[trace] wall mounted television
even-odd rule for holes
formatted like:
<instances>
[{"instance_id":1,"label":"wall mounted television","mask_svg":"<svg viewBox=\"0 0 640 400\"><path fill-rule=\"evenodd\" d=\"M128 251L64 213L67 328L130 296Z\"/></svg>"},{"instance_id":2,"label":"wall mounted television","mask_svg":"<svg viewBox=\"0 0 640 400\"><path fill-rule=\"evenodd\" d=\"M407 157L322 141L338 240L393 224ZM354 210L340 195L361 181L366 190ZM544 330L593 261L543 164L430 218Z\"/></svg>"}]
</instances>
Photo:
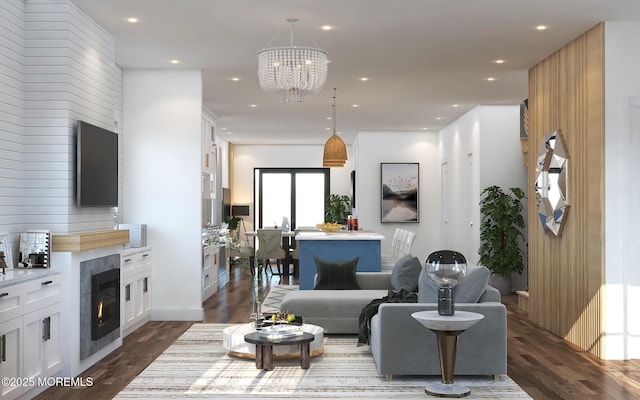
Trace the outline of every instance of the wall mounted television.
<instances>
[{"instance_id":1,"label":"wall mounted television","mask_svg":"<svg viewBox=\"0 0 640 400\"><path fill-rule=\"evenodd\" d=\"M77 121L76 150L76 198L78 207L118 207L118 134L83 121Z\"/></svg>"}]
</instances>

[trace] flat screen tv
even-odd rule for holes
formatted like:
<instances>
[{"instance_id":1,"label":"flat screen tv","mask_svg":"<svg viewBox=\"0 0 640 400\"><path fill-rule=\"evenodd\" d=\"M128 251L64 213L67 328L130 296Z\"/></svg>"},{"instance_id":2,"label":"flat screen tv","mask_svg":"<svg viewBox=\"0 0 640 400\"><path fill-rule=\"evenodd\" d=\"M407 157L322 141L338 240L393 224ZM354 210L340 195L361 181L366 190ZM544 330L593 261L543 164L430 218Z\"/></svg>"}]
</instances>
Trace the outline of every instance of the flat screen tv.
<instances>
[{"instance_id":1,"label":"flat screen tv","mask_svg":"<svg viewBox=\"0 0 640 400\"><path fill-rule=\"evenodd\" d=\"M78 207L118 207L118 134L83 121L77 121L77 136L76 147L77 151L76 166L76 193Z\"/></svg>"}]
</instances>

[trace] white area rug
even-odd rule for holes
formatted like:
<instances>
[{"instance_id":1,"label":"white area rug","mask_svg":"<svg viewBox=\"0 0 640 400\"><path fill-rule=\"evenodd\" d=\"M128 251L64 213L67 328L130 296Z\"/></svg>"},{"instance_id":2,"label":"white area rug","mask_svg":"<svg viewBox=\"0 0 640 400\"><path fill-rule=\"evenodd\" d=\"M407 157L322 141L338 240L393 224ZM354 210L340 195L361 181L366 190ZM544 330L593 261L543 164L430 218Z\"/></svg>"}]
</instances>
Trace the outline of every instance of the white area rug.
<instances>
[{"instance_id":1,"label":"white area rug","mask_svg":"<svg viewBox=\"0 0 640 400\"><path fill-rule=\"evenodd\" d=\"M125 388L117 395L116 399L316 399L422 399L429 398L424 392L424 387L428 380L438 381L440 377L395 377L390 382L377 374L368 346L356 347L356 336L326 336L324 354L311 359L311 368L306 370L300 369L299 360L276 360L273 372L256 369L254 361L230 356L222 345L222 329L229 324L195 324ZM485 377L456 379L471 389L470 399L531 399L507 376L503 376L497 381Z\"/></svg>"},{"instance_id":2,"label":"white area rug","mask_svg":"<svg viewBox=\"0 0 640 400\"><path fill-rule=\"evenodd\" d=\"M276 285L272 286L267 296L263 301L262 306L262 312L275 312L280 311L280 306L283 296L287 293L291 291L297 291L300 287L297 285Z\"/></svg>"}]
</instances>

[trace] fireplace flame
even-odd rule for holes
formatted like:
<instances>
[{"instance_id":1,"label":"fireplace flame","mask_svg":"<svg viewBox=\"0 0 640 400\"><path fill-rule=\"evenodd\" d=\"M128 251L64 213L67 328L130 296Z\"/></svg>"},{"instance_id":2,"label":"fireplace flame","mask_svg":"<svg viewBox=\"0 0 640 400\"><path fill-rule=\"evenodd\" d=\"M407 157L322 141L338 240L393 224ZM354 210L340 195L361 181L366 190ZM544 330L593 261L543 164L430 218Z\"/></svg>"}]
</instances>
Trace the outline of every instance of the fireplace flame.
<instances>
[{"instance_id":1,"label":"fireplace flame","mask_svg":"<svg viewBox=\"0 0 640 400\"><path fill-rule=\"evenodd\" d=\"M101 299L98 303L98 310L97 314L98 322L101 323L103 322L103 302Z\"/></svg>"}]
</instances>

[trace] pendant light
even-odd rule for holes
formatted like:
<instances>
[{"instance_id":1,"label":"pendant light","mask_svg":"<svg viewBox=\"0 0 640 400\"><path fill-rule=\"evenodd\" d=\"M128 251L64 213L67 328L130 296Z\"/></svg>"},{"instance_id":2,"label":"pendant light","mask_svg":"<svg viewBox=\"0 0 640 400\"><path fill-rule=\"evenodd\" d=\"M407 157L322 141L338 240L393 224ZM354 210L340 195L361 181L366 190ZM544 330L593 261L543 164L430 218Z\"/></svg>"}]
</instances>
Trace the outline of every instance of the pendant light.
<instances>
[{"instance_id":1,"label":"pendant light","mask_svg":"<svg viewBox=\"0 0 640 400\"><path fill-rule=\"evenodd\" d=\"M333 133L324 145L323 166L326 167L343 167L347 159L346 145L342 139L337 135L336 122L336 88L334 88L333 107Z\"/></svg>"}]
</instances>

